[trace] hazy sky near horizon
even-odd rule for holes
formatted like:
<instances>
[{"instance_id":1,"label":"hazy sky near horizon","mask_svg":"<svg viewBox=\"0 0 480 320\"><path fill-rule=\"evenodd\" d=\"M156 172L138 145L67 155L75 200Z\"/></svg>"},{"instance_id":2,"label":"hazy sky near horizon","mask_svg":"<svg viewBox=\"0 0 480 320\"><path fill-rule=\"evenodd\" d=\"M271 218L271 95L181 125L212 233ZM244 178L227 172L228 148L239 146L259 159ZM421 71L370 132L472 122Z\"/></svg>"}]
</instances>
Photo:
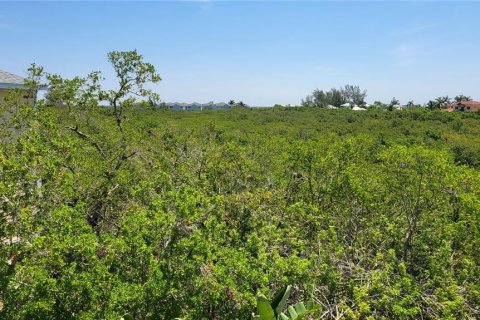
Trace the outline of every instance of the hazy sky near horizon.
<instances>
[{"instance_id":1,"label":"hazy sky near horizon","mask_svg":"<svg viewBox=\"0 0 480 320\"><path fill-rule=\"evenodd\" d=\"M357 85L368 91L367 101L381 100L388 103L394 95L403 104L410 100L421 103L442 95L453 96L462 93L480 101L480 2L392 1L290 2L263 1L235 2L200 1L190 2L0 2L0 69L25 76L29 63L34 62L45 67L46 71L68 77L84 75L93 70L101 70L106 78L104 82L107 87L115 86L113 74L105 56L109 51L137 49L147 61L155 65L163 80L153 87L161 96L163 101L198 102L240 100L252 106L267 106L275 104L297 104L316 88L327 90L347 84Z\"/></svg>"}]
</instances>

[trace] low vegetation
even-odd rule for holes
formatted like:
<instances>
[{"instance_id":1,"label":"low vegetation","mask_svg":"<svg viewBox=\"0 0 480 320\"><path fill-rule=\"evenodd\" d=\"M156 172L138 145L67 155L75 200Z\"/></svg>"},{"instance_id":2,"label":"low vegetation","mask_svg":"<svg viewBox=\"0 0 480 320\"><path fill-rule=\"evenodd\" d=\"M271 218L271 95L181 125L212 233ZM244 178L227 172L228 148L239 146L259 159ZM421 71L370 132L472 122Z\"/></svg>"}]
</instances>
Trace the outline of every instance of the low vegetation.
<instances>
[{"instance_id":1,"label":"low vegetation","mask_svg":"<svg viewBox=\"0 0 480 320\"><path fill-rule=\"evenodd\" d=\"M0 133L0 319L246 319L276 317L288 319L296 316L333 319L474 319L480 317L480 115L476 113L451 113L415 108L404 111L370 110L359 112L308 107L255 109L241 108L221 111L177 112L151 109L148 103L142 106L132 99L132 92L144 97L151 96L142 86L147 82L160 80L152 65L145 64L137 53L109 55L119 79L118 90L102 91L99 73L69 80L49 74L50 94L45 101L25 101L21 93L12 93L1 106L2 122ZM33 68L31 83L41 83L42 69ZM290 299L275 299L272 294L279 291ZM101 105L101 101L110 101L108 108Z\"/></svg>"}]
</instances>

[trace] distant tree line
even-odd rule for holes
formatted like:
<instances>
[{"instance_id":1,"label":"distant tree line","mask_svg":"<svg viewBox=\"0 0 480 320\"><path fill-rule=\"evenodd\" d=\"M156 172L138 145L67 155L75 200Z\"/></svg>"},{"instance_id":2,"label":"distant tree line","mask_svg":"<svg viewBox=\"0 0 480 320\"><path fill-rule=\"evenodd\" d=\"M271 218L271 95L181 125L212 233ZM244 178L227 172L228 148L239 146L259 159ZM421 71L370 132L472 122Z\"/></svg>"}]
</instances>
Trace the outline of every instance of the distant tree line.
<instances>
[{"instance_id":1,"label":"distant tree line","mask_svg":"<svg viewBox=\"0 0 480 320\"><path fill-rule=\"evenodd\" d=\"M233 100L231 100L227 103L234 108L248 108L249 106L245 103L242 101L236 102L236 101L232 99Z\"/></svg>"},{"instance_id":2,"label":"distant tree line","mask_svg":"<svg viewBox=\"0 0 480 320\"><path fill-rule=\"evenodd\" d=\"M321 108L336 107L336 108L344 106L346 107L361 106L372 108L380 108L390 110L401 107L400 102L397 98L393 97L390 103L384 103L380 101L375 101L373 104L369 105L364 101L367 95L367 90L362 90L358 85L346 85L337 89L338 88L333 88L327 91L316 89L304 99L301 101L302 106ZM424 107L431 110L447 108L446 107L453 102L472 101L471 97L461 94L454 97L453 99L448 96L441 96L429 101L425 104L417 104L412 100L408 101L408 103L402 107Z\"/></svg>"},{"instance_id":3,"label":"distant tree line","mask_svg":"<svg viewBox=\"0 0 480 320\"><path fill-rule=\"evenodd\" d=\"M302 101L302 106L316 107L325 108L329 106L339 107L346 103L358 105L362 105L365 103L365 99L367 95L367 90L361 90L359 86L350 85L346 85L338 89L333 88L327 91L316 89Z\"/></svg>"}]
</instances>

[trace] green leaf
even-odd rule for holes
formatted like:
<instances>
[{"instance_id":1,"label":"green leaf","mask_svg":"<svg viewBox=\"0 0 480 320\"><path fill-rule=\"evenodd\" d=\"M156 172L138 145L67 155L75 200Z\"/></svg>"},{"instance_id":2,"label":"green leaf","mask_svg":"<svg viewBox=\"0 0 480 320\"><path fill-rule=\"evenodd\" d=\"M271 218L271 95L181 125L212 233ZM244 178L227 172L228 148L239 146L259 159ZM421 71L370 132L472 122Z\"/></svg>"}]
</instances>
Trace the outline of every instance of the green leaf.
<instances>
[{"instance_id":1,"label":"green leaf","mask_svg":"<svg viewBox=\"0 0 480 320\"><path fill-rule=\"evenodd\" d=\"M306 310L300 314L296 320L299 320L306 319L307 316L314 313L315 312L321 309L319 305L314 305L316 306L311 306L313 307L307 310Z\"/></svg>"},{"instance_id":2,"label":"green leaf","mask_svg":"<svg viewBox=\"0 0 480 320\"><path fill-rule=\"evenodd\" d=\"M308 310L312 309L316 306L314 302L311 300L310 300L306 302L306 309Z\"/></svg>"},{"instance_id":3,"label":"green leaf","mask_svg":"<svg viewBox=\"0 0 480 320\"><path fill-rule=\"evenodd\" d=\"M293 306L289 306L288 309L288 311L292 319L297 319L298 315L296 311Z\"/></svg>"},{"instance_id":4,"label":"green leaf","mask_svg":"<svg viewBox=\"0 0 480 320\"><path fill-rule=\"evenodd\" d=\"M278 292L272 301L271 305L274 310L276 315L280 314L284 308L286 304L286 302L290 294L291 290L291 286L289 285L288 285Z\"/></svg>"},{"instance_id":5,"label":"green leaf","mask_svg":"<svg viewBox=\"0 0 480 320\"><path fill-rule=\"evenodd\" d=\"M275 313L266 297L262 295L258 295L260 296L257 296L257 311L262 320L271 320L275 318Z\"/></svg>"},{"instance_id":6,"label":"green leaf","mask_svg":"<svg viewBox=\"0 0 480 320\"><path fill-rule=\"evenodd\" d=\"M301 302L298 303L293 306L298 314L304 314L302 313L307 312L307 309L306 309L304 304Z\"/></svg>"},{"instance_id":7,"label":"green leaf","mask_svg":"<svg viewBox=\"0 0 480 320\"><path fill-rule=\"evenodd\" d=\"M280 316L282 320L289 320L289 317L283 313L280 313Z\"/></svg>"}]
</instances>

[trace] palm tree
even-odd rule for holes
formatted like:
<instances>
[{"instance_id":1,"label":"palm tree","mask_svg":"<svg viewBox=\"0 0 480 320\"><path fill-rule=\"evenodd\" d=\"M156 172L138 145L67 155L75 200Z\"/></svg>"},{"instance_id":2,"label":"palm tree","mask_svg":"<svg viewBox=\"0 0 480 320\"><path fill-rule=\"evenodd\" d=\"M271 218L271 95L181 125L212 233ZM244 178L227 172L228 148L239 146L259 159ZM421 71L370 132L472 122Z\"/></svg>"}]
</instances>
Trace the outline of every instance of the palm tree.
<instances>
[{"instance_id":1,"label":"palm tree","mask_svg":"<svg viewBox=\"0 0 480 320\"><path fill-rule=\"evenodd\" d=\"M453 99L457 102L467 101L471 101L472 100L471 97L463 95L464 94L459 94L461 95L458 95Z\"/></svg>"}]
</instances>

